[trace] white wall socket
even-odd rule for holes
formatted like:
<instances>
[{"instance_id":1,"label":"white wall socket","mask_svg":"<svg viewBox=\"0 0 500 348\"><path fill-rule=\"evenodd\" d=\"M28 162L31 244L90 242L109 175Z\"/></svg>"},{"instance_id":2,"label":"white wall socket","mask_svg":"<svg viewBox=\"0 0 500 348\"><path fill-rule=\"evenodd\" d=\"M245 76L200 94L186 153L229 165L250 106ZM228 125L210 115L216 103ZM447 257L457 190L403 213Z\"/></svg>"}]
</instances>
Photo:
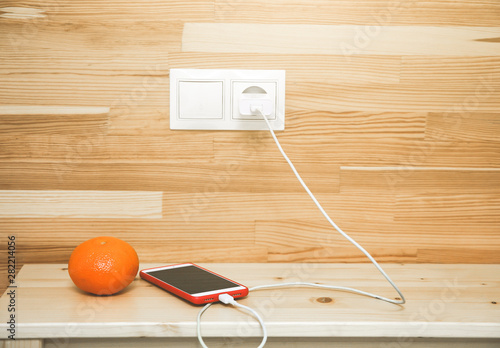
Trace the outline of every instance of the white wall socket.
<instances>
[{"instance_id":1,"label":"white wall socket","mask_svg":"<svg viewBox=\"0 0 500 348\"><path fill-rule=\"evenodd\" d=\"M241 110L240 106L253 101L260 102L267 117L274 130L284 130L285 118L285 70L243 70L221 69L170 69L170 128L180 130L268 130L267 125L261 116L250 115Z\"/></svg>"}]
</instances>

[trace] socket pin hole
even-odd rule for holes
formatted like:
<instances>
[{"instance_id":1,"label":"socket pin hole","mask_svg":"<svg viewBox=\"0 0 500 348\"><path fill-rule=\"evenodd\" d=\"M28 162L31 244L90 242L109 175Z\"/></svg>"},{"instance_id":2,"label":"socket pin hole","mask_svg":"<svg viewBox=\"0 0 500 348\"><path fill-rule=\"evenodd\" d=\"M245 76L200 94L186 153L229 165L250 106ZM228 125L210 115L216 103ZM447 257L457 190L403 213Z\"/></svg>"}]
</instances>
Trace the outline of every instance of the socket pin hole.
<instances>
[{"instance_id":1,"label":"socket pin hole","mask_svg":"<svg viewBox=\"0 0 500 348\"><path fill-rule=\"evenodd\" d=\"M247 88L241 93L244 94L267 94L267 92L263 89L260 87L256 86L252 86Z\"/></svg>"}]
</instances>

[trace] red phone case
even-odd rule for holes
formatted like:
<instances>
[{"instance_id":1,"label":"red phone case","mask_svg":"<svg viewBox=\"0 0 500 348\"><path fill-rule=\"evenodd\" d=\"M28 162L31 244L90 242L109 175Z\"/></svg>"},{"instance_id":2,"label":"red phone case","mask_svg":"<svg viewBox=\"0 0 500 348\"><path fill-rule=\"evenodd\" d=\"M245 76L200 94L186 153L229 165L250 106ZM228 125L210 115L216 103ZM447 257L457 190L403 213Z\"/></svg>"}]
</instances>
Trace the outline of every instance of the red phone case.
<instances>
[{"instance_id":1,"label":"red phone case","mask_svg":"<svg viewBox=\"0 0 500 348\"><path fill-rule=\"evenodd\" d=\"M192 303L199 305L218 301L218 296L221 294L229 294L235 299L247 296L249 291L247 287L226 277L220 275L214 272L192 263L182 263L173 265L150 268L142 270L139 272L141 278ZM215 290L215 293L201 296L194 296L163 281L147 273L147 271L151 271L165 268L166 267L178 266L179 265L192 265L210 273L234 283L242 288L234 290L226 291L222 290Z\"/></svg>"}]
</instances>

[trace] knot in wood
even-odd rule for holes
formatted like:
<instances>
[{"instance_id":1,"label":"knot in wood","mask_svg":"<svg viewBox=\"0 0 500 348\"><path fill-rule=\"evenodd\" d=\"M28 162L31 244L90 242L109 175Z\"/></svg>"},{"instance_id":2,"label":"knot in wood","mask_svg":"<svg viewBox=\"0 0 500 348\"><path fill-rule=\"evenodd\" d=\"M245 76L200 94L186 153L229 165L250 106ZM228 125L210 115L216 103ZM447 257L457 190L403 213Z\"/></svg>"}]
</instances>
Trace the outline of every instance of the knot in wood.
<instances>
[{"instance_id":1,"label":"knot in wood","mask_svg":"<svg viewBox=\"0 0 500 348\"><path fill-rule=\"evenodd\" d=\"M322 303L329 303L333 301L333 299L329 297L320 297L316 299L317 302Z\"/></svg>"}]
</instances>

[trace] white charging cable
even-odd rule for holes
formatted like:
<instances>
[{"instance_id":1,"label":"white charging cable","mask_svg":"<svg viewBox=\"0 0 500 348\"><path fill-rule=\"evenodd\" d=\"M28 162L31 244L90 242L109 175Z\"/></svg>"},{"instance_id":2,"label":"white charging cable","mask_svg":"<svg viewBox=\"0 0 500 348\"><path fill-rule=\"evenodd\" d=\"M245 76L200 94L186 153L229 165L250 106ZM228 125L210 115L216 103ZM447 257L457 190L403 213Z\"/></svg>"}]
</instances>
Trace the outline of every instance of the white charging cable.
<instances>
[{"instance_id":1,"label":"white charging cable","mask_svg":"<svg viewBox=\"0 0 500 348\"><path fill-rule=\"evenodd\" d=\"M234 300L234 298L228 294L220 294L218 300L225 304L230 304L234 306L245 310L251 313L259 322L263 332L263 338L258 348L263 348L267 340L267 330L263 320L257 312L251 308L247 306L242 305ZM203 307L200 311L197 317L197 333L198 339L203 348L208 348L203 339L201 333L201 315L214 303L209 303Z\"/></svg>"},{"instance_id":2,"label":"white charging cable","mask_svg":"<svg viewBox=\"0 0 500 348\"><path fill-rule=\"evenodd\" d=\"M254 290L265 289L274 287L291 286L310 286L330 289L347 291L369 296L378 299L395 304L404 304L406 301L403 294L396 285L370 254L358 243L337 226L333 220L329 216L304 182L295 167L282 148L277 138L267 117L263 113L260 105L250 105L250 110L252 114L262 116L280 152L291 168L300 183L329 223L344 237L362 252L373 264L396 291L399 295L399 300L394 300L381 296L373 294L352 288L332 286L310 283L300 282L269 285L251 288Z\"/></svg>"},{"instance_id":3,"label":"white charging cable","mask_svg":"<svg viewBox=\"0 0 500 348\"><path fill-rule=\"evenodd\" d=\"M252 114L262 116L280 152L291 168L298 180L309 195L320 211L331 225L344 237L362 252L372 263L397 292L400 298L395 300L353 288L340 286L336 286L304 282L296 282L284 283L256 286L249 289L250 291L254 291L275 288L295 286L312 287L332 290L345 291L367 296L394 304L402 304L406 303L406 299L400 290L372 256L358 243L337 226L333 220L329 216L307 186L299 174L295 167L282 148L277 138L267 117L262 111L262 105L250 105L250 110ZM263 339L258 348L262 348L267 340L267 331L264 323L258 313L249 307L239 304L228 294L219 295L219 300L226 304L231 304L235 306L246 310L252 313L258 319L263 331ZM198 339L203 348L208 348L204 342L201 335L201 316L213 303L209 303L202 308L199 313L197 319L197 331Z\"/></svg>"}]
</instances>

